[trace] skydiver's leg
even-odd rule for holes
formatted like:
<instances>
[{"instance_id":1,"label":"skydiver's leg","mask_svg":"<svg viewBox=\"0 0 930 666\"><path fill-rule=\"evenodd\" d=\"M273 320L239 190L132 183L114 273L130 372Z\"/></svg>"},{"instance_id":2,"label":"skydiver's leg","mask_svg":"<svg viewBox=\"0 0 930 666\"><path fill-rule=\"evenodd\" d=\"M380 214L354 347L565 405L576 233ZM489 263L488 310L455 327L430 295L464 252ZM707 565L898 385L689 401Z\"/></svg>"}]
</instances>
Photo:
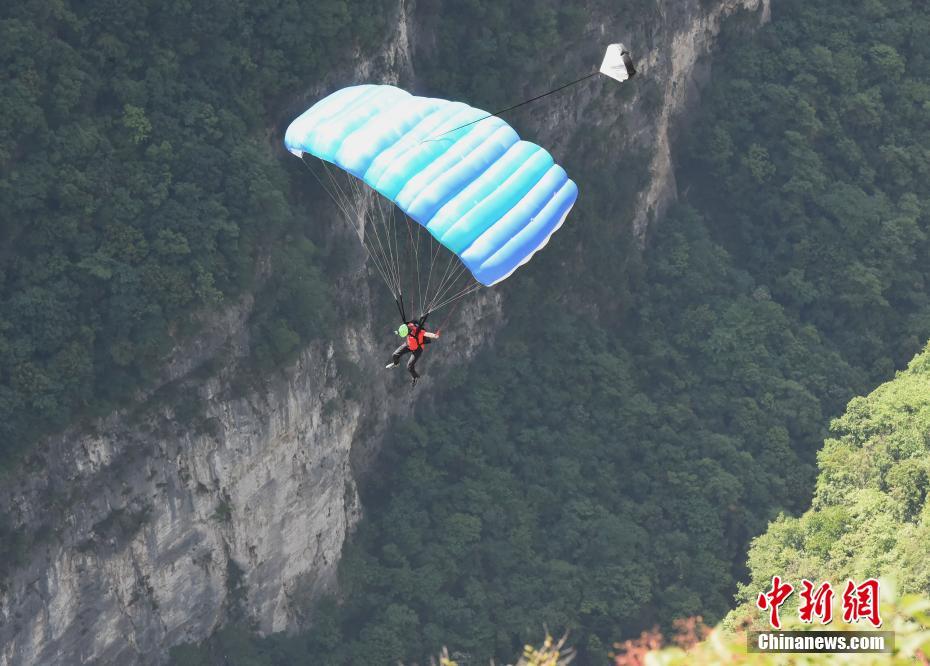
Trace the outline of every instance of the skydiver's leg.
<instances>
[{"instance_id":1,"label":"skydiver's leg","mask_svg":"<svg viewBox=\"0 0 930 666\"><path fill-rule=\"evenodd\" d=\"M407 361L407 368L414 380L418 379L419 375L416 371L415 366L417 362L423 351L422 346L416 350L412 352L411 358Z\"/></svg>"},{"instance_id":2,"label":"skydiver's leg","mask_svg":"<svg viewBox=\"0 0 930 666\"><path fill-rule=\"evenodd\" d=\"M385 367L396 367L399 363L401 357L406 353L411 352L405 343L400 346L393 352L391 362Z\"/></svg>"}]
</instances>

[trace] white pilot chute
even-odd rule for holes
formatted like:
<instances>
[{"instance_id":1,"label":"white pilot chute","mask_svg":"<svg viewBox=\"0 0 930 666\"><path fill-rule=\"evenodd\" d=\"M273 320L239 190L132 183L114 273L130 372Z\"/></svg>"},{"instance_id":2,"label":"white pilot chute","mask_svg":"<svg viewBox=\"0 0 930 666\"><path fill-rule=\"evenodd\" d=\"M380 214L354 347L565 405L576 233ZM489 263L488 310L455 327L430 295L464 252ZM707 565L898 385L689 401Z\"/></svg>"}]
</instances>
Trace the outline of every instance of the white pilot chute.
<instances>
[{"instance_id":1,"label":"white pilot chute","mask_svg":"<svg viewBox=\"0 0 930 666\"><path fill-rule=\"evenodd\" d=\"M631 54L623 44L616 43L608 46L599 71L603 74L621 83L633 77L636 73L636 71Z\"/></svg>"}]
</instances>

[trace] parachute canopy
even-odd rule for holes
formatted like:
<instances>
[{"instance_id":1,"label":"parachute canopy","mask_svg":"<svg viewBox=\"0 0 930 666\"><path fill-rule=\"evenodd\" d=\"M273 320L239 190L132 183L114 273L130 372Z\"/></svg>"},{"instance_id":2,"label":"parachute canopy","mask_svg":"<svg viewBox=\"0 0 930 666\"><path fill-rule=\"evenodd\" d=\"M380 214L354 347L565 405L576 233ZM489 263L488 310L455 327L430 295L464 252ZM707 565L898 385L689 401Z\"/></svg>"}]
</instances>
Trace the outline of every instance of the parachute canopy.
<instances>
[{"instance_id":1,"label":"parachute canopy","mask_svg":"<svg viewBox=\"0 0 930 666\"><path fill-rule=\"evenodd\" d=\"M608 46L599 71L607 76L616 80L622 83L635 75L636 71L630 52L620 43L615 43Z\"/></svg>"},{"instance_id":2,"label":"parachute canopy","mask_svg":"<svg viewBox=\"0 0 930 666\"><path fill-rule=\"evenodd\" d=\"M286 149L300 157L307 153L333 164L361 180L388 199L458 257L479 283L490 286L506 278L546 245L553 233L562 225L577 198L578 188L544 148L521 139L504 120L463 103L415 96L391 85L360 85L341 89L319 101L290 124L285 135Z\"/></svg>"}]
</instances>

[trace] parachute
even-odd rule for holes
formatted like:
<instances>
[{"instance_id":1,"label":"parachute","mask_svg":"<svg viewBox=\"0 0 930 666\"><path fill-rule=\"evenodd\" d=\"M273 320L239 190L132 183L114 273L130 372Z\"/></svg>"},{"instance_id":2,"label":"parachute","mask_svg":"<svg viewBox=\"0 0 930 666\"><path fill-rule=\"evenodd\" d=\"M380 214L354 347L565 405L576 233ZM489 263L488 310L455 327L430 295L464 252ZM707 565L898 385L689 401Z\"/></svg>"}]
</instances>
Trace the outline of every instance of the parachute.
<instances>
[{"instance_id":1,"label":"parachute","mask_svg":"<svg viewBox=\"0 0 930 666\"><path fill-rule=\"evenodd\" d=\"M404 294L414 293L401 268L415 267L417 302L423 320L430 313L478 289L500 283L539 252L563 224L578 196L578 188L545 148L519 138L517 132L500 117L460 102L415 96L395 86L367 84L342 88L317 102L288 125L284 142L287 149L303 160L344 213L394 297L403 319L407 320ZM613 58L612 44L600 71L620 81ZM598 74L594 73L551 91L546 96ZM629 55L622 47L616 54L622 67ZM420 255L421 233L428 235L424 255ZM397 217L398 210L406 224L407 243ZM446 254L444 270L440 253Z\"/></svg>"},{"instance_id":2,"label":"parachute","mask_svg":"<svg viewBox=\"0 0 930 666\"><path fill-rule=\"evenodd\" d=\"M621 83L635 76L636 70L630 53L622 43L616 43L608 46L601 66L599 72Z\"/></svg>"},{"instance_id":3,"label":"parachute","mask_svg":"<svg viewBox=\"0 0 930 666\"><path fill-rule=\"evenodd\" d=\"M505 121L463 103L415 96L391 85L358 85L337 91L314 105L290 124L285 135L285 147L297 156L312 155L354 176L393 204L457 258L479 285L490 286L505 279L546 245L553 233L562 225L577 198L578 188L544 148L521 139ZM395 261L400 259L393 226L385 221L384 228L373 230L372 242L383 255L376 258L397 300L403 294ZM438 308L442 301L458 293L447 292L422 304L426 312ZM351 217L359 217L360 211L339 195L339 186L335 198L341 199ZM357 220L356 230L365 240L364 220Z\"/></svg>"}]
</instances>

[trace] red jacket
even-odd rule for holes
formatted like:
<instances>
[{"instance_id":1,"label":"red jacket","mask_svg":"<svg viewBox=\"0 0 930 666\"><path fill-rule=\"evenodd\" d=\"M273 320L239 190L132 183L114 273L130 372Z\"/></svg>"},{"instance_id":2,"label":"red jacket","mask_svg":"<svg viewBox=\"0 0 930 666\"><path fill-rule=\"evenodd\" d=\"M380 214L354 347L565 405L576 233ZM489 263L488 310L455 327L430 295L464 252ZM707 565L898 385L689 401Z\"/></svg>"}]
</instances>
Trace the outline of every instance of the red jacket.
<instances>
[{"instance_id":1,"label":"red jacket","mask_svg":"<svg viewBox=\"0 0 930 666\"><path fill-rule=\"evenodd\" d=\"M411 351L415 351L424 345L425 333L424 329L412 323L408 323L408 334L406 340L408 349Z\"/></svg>"}]
</instances>

